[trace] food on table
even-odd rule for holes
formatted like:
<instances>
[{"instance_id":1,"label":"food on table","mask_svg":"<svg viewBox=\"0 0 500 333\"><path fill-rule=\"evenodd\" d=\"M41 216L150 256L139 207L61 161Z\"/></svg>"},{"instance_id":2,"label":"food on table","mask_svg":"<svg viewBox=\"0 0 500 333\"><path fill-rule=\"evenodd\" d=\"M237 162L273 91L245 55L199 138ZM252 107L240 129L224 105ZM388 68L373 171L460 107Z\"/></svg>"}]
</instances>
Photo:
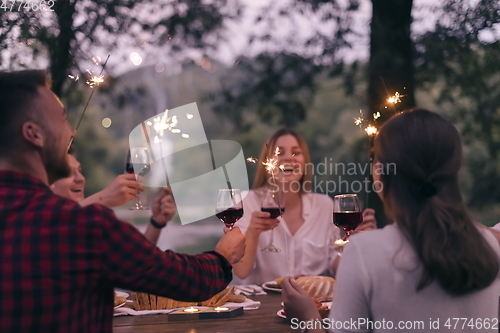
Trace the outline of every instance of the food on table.
<instances>
[{"instance_id":1,"label":"food on table","mask_svg":"<svg viewBox=\"0 0 500 333\"><path fill-rule=\"evenodd\" d=\"M329 305L324 304L320 302L317 298L313 298L314 302L316 305L321 316L321 318L325 318L329 316L330 309Z\"/></svg>"},{"instance_id":2,"label":"food on table","mask_svg":"<svg viewBox=\"0 0 500 333\"><path fill-rule=\"evenodd\" d=\"M318 301L323 302L331 301L334 289L335 283L335 279L331 277L325 276L303 276L296 279L295 282L307 292L308 292L310 296L317 299Z\"/></svg>"},{"instance_id":3,"label":"food on table","mask_svg":"<svg viewBox=\"0 0 500 333\"><path fill-rule=\"evenodd\" d=\"M243 302L247 299L247 297L243 295L230 295L228 302L242 303Z\"/></svg>"},{"instance_id":4,"label":"food on table","mask_svg":"<svg viewBox=\"0 0 500 333\"><path fill-rule=\"evenodd\" d=\"M117 294L118 293L114 292L114 305L115 307L122 304L126 301L126 298L125 297L117 296Z\"/></svg>"},{"instance_id":5,"label":"food on table","mask_svg":"<svg viewBox=\"0 0 500 333\"><path fill-rule=\"evenodd\" d=\"M170 298L163 297L145 293L134 292L134 308L137 310L163 310L176 308L197 306L216 307L221 306L227 302L244 302L246 298L239 297L243 295L234 295L234 286L230 286L206 301L198 302L185 302L174 300Z\"/></svg>"},{"instance_id":6,"label":"food on table","mask_svg":"<svg viewBox=\"0 0 500 333\"><path fill-rule=\"evenodd\" d=\"M275 279L275 283L267 283L266 286L270 288L275 288L280 289L282 288L281 285L282 282L285 277L282 277ZM295 280L300 277L305 276L303 275L297 275L292 278Z\"/></svg>"}]
</instances>

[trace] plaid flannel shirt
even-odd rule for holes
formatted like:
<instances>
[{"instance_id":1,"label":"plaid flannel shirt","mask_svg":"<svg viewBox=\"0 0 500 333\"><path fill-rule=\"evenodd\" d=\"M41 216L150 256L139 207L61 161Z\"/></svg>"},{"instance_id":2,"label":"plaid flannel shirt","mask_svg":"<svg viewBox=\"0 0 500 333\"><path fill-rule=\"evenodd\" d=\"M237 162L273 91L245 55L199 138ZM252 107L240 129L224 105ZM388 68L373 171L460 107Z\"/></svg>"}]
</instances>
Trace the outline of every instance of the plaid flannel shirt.
<instances>
[{"instance_id":1,"label":"plaid flannel shirt","mask_svg":"<svg viewBox=\"0 0 500 333\"><path fill-rule=\"evenodd\" d=\"M224 257L215 252L208 252L194 256L159 250L131 225L117 219L112 210L100 205L82 207L76 202L57 196L41 181L27 174L9 171L0 171L0 332L66 332L112 332L113 294L114 287L156 294L184 301L199 301L207 299L225 288L232 278L231 266Z\"/></svg>"}]
</instances>

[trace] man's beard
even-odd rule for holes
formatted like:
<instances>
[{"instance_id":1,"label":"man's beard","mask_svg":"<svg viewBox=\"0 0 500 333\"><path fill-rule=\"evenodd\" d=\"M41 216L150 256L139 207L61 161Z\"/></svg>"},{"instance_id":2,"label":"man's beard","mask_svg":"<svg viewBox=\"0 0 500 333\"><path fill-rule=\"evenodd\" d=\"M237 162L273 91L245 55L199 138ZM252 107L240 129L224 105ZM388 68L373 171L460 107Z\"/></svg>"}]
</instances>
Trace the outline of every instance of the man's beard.
<instances>
[{"instance_id":1,"label":"man's beard","mask_svg":"<svg viewBox=\"0 0 500 333\"><path fill-rule=\"evenodd\" d=\"M48 177L49 183L52 184L57 180L71 176L72 170L69 164L66 151L58 151L57 142L53 137L49 142L53 144L42 151L42 156Z\"/></svg>"}]
</instances>

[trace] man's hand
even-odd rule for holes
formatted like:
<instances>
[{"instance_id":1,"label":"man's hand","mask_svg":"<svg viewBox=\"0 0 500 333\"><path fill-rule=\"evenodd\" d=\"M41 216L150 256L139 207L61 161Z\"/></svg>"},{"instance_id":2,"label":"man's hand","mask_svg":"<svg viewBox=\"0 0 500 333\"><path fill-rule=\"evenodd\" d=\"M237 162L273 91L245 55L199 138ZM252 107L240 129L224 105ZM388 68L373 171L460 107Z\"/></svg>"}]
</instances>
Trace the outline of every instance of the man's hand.
<instances>
[{"instance_id":1,"label":"man's hand","mask_svg":"<svg viewBox=\"0 0 500 333\"><path fill-rule=\"evenodd\" d=\"M106 188L83 200L80 204L83 206L96 203L111 207L121 206L129 201L136 199L138 195L138 191L144 191L144 187L137 182L134 174L123 174L117 176Z\"/></svg>"},{"instance_id":2,"label":"man's hand","mask_svg":"<svg viewBox=\"0 0 500 333\"><path fill-rule=\"evenodd\" d=\"M164 187L159 195L155 199L152 205L152 210L153 218L157 223L161 225L165 225L169 221L170 221L177 211L176 209L176 205L173 198L171 189L168 187Z\"/></svg>"},{"instance_id":3,"label":"man's hand","mask_svg":"<svg viewBox=\"0 0 500 333\"><path fill-rule=\"evenodd\" d=\"M238 263L245 254L246 242L246 236L240 232L242 231L238 227L234 227L232 231L227 228L224 229L225 234L219 241L214 250L223 256L232 264Z\"/></svg>"}]
</instances>

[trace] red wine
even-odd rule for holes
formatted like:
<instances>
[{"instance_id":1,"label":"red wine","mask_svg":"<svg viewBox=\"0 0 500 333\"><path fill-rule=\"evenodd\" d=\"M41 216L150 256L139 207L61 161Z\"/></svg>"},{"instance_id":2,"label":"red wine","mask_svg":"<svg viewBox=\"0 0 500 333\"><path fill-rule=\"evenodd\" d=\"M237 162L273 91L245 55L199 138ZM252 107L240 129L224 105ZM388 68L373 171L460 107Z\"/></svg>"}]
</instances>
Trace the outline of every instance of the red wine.
<instances>
[{"instance_id":1,"label":"red wine","mask_svg":"<svg viewBox=\"0 0 500 333\"><path fill-rule=\"evenodd\" d=\"M134 174L134 170L133 165L132 163L126 163L126 166L125 171L130 174Z\"/></svg>"},{"instance_id":2,"label":"red wine","mask_svg":"<svg viewBox=\"0 0 500 333\"><path fill-rule=\"evenodd\" d=\"M230 208L226 210L217 210L216 216L224 223L228 226L233 225L243 216L243 209L241 208Z\"/></svg>"},{"instance_id":3,"label":"red wine","mask_svg":"<svg viewBox=\"0 0 500 333\"><path fill-rule=\"evenodd\" d=\"M135 163L136 167L141 171L137 173L141 176L145 176L150 170L150 165L146 164ZM134 164L132 163L126 163L126 166L125 171L130 174L134 174Z\"/></svg>"},{"instance_id":4,"label":"red wine","mask_svg":"<svg viewBox=\"0 0 500 333\"><path fill-rule=\"evenodd\" d=\"M334 212L333 217L334 224L338 227L343 229L345 231L351 231L357 228L361 223L363 219L362 218L362 213L360 212Z\"/></svg>"},{"instance_id":5,"label":"red wine","mask_svg":"<svg viewBox=\"0 0 500 333\"><path fill-rule=\"evenodd\" d=\"M274 219L284 214L285 208L283 207L281 208L275 207L271 208L261 208L261 211L270 213L270 218Z\"/></svg>"}]
</instances>

